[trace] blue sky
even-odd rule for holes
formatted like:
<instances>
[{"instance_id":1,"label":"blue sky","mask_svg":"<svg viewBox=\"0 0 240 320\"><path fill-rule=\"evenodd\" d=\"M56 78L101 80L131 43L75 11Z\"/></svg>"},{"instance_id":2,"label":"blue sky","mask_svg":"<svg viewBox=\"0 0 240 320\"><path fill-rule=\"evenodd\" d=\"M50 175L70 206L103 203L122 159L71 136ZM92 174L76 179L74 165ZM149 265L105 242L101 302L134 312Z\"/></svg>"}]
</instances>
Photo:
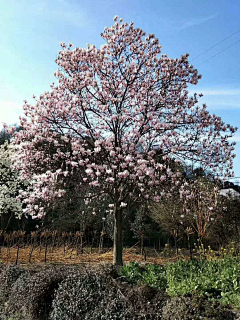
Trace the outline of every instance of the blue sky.
<instances>
[{"instance_id":1,"label":"blue sky","mask_svg":"<svg viewBox=\"0 0 240 320\"><path fill-rule=\"evenodd\" d=\"M205 95L201 99L199 104L206 103L210 112L222 117L223 121L240 128L240 61L239 56L240 46L239 42L207 62L203 62L240 39L240 31L196 59L194 58L212 46L240 29L240 0L180 0L165 1L161 0L83 0L7 0L0 0L1 9L0 14L0 41L1 45L0 56L0 122L14 123L18 122L18 116L22 114L23 99L33 102L32 95L38 95L50 89L49 85L56 80L52 73L58 69L54 61L60 49L59 42L73 43L76 47L85 47L87 43L95 44L99 47L103 42L100 34L106 26L113 25L113 15L120 15L126 22L135 21L135 26L141 28L148 33L154 33L162 45L162 53L167 54L174 59L187 52L190 54L190 60L203 76L198 85L191 88L191 92L201 92ZM235 151L237 155L234 164L235 175L240 178L240 129L234 140L238 142Z\"/></svg>"}]
</instances>

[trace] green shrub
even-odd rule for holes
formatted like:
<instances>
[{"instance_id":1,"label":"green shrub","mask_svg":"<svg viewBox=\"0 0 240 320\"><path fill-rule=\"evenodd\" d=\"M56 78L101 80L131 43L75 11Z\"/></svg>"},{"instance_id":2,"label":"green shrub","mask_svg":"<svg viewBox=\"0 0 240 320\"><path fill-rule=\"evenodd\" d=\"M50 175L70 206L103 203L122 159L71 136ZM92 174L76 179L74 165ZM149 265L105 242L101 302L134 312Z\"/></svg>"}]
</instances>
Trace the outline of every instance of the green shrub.
<instances>
[{"instance_id":1,"label":"green shrub","mask_svg":"<svg viewBox=\"0 0 240 320\"><path fill-rule=\"evenodd\" d=\"M240 265L237 258L224 258L226 259L208 261L204 260L182 261L172 264L166 265L167 281L167 291L171 296L191 294L196 292L200 295L209 297L210 298L216 298L221 299L221 297L228 293L240 293Z\"/></svg>"},{"instance_id":2,"label":"green shrub","mask_svg":"<svg viewBox=\"0 0 240 320\"><path fill-rule=\"evenodd\" d=\"M227 304L233 307L240 307L240 266L238 258L234 257L225 257L227 258L216 260L191 260L193 261L180 260L175 263L168 263L165 267L154 265L148 265L144 268L141 268L138 263L134 262L127 266L123 266L121 273L129 282L137 284L144 283L161 290L165 290L170 296L187 295L197 294L210 300L218 300L224 304Z\"/></svg>"},{"instance_id":3,"label":"green shrub","mask_svg":"<svg viewBox=\"0 0 240 320\"><path fill-rule=\"evenodd\" d=\"M142 283L147 284L153 287L158 289L163 290L165 289L167 284L166 273L165 269L162 266L150 264L143 268L137 263L136 262L132 262L128 265L123 266L121 271L120 274L128 279L129 282L135 284L140 284Z\"/></svg>"},{"instance_id":4,"label":"green shrub","mask_svg":"<svg viewBox=\"0 0 240 320\"><path fill-rule=\"evenodd\" d=\"M120 273L120 275L126 277L129 283L137 284L138 282L142 281L142 280L144 269L140 267L139 263L135 262L130 262L130 264L128 265L124 265L121 270Z\"/></svg>"},{"instance_id":5,"label":"green shrub","mask_svg":"<svg viewBox=\"0 0 240 320\"><path fill-rule=\"evenodd\" d=\"M157 288L160 290L165 290L165 289L167 285L166 271L162 266L150 264L146 266L146 272L144 272L142 276L143 282L155 288Z\"/></svg>"}]
</instances>

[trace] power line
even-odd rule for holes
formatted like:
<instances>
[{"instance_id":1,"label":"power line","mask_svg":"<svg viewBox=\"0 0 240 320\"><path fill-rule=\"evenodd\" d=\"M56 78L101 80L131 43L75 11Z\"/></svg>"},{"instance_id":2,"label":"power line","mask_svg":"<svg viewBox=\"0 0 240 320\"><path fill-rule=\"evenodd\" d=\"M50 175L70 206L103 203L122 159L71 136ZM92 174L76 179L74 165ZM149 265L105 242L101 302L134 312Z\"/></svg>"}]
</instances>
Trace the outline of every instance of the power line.
<instances>
[{"instance_id":1,"label":"power line","mask_svg":"<svg viewBox=\"0 0 240 320\"><path fill-rule=\"evenodd\" d=\"M228 179L240 179L240 177L228 177Z\"/></svg>"},{"instance_id":2,"label":"power line","mask_svg":"<svg viewBox=\"0 0 240 320\"><path fill-rule=\"evenodd\" d=\"M206 62L215 57L221 53L225 51L229 48L233 46L239 42L240 42L240 39L234 43L226 48L217 53L209 58L198 65L199 66Z\"/></svg>"},{"instance_id":3,"label":"power line","mask_svg":"<svg viewBox=\"0 0 240 320\"><path fill-rule=\"evenodd\" d=\"M238 30L227 37L220 41L214 45L212 46L208 49L192 59L191 59L192 61L196 59L212 49L213 48L217 46L219 44L223 42L227 39L234 35L240 31L240 29Z\"/></svg>"}]
</instances>

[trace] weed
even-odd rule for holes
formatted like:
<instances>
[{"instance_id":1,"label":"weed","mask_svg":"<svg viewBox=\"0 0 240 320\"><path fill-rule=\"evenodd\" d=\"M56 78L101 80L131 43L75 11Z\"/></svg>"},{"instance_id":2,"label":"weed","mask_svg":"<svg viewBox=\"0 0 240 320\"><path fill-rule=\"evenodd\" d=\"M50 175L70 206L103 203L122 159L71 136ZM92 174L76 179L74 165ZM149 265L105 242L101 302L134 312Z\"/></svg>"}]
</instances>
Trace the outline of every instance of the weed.
<instances>
[{"instance_id":1,"label":"weed","mask_svg":"<svg viewBox=\"0 0 240 320\"><path fill-rule=\"evenodd\" d=\"M141 268L139 264L135 262L130 263L128 266L123 266L121 273L129 282L137 284L147 284L160 290L165 290L170 296L187 295L196 294L209 300L216 300L226 305L231 305L229 306L240 308L240 265L237 257L225 257L224 259L212 260L206 260L206 259L187 261L188 260L180 260L175 263L170 263L164 266L154 265L148 265L144 268Z\"/></svg>"}]
</instances>

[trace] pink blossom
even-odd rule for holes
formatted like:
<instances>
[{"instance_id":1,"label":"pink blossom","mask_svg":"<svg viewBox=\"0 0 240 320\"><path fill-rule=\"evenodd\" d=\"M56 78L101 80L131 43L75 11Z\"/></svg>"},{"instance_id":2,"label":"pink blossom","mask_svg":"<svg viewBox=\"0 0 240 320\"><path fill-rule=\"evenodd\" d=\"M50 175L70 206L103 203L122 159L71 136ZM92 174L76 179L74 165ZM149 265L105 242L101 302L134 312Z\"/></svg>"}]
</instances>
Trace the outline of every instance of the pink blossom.
<instances>
[{"instance_id":1,"label":"pink blossom","mask_svg":"<svg viewBox=\"0 0 240 320\"><path fill-rule=\"evenodd\" d=\"M95 153L99 153L101 151L101 147L99 146L95 148L94 149Z\"/></svg>"},{"instance_id":2,"label":"pink blossom","mask_svg":"<svg viewBox=\"0 0 240 320\"><path fill-rule=\"evenodd\" d=\"M84 171L88 174L92 174L93 172L94 171L90 168L89 168Z\"/></svg>"},{"instance_id":3,"label":"pink blossom","mask_svg":"<svg viewBox=\"0 0 240 320\"><path fill-rule=\"evenodd\" d=\"M120 207L124 208L125 207L127 206L127 203L121 202Z\"/></svg>"},{"instance_id":4,"label":"pink blossom","mask_svg":"<svg viewBox=\"0 0 240 320\"><path fill-rule=\"evenodd\" d=\"M233 152L235 144L230 141L236 129L208 112L206 105L198 106L198 94L189 94L188 86L197 84L201 76L189 63L187 54L175 59L161 53L161 46L154 34L147 35L143 30L134 27L134 23L126 24L115 15L113 26L105 28L101 35L104 43L100 50L94 45L88 44L86 48L72 48L64 43L60 44L62 48L56 60L59 69L55 74L58 80L58 85L52 84L49 91L44 92L31 106L26 100L23 107L25 116L19 119L23 130L14 133L12 144L17 148L12 160L13 166L23 181L29 181L29 186L26 191L20 193L18 199L26 204L26 213L35 217L43 217L49 210L47 205L56 201L59 196L64 197L63 190L67 190L69 181L76 183L76 189L81 189L81 195L86 193L85 204L90 206L91 201L98 203L100 208L108 199L113 199L114 205L124 208L131 192L131 200L136 201L143 198L153 201L160 201L161 197L170 197L173 191L178 190L182 200L191 200L194 196L187 190L191 187L183 182L182 174L170 168L170 163L174 163L174 158L178 158L180 162L191 159L202 165L204 170L209 169L217 174L231 176L234 156ZM163 191L168 183L170 191ZM87 194L92 192L91 197Z\"/></svg>"}]
</instances>

